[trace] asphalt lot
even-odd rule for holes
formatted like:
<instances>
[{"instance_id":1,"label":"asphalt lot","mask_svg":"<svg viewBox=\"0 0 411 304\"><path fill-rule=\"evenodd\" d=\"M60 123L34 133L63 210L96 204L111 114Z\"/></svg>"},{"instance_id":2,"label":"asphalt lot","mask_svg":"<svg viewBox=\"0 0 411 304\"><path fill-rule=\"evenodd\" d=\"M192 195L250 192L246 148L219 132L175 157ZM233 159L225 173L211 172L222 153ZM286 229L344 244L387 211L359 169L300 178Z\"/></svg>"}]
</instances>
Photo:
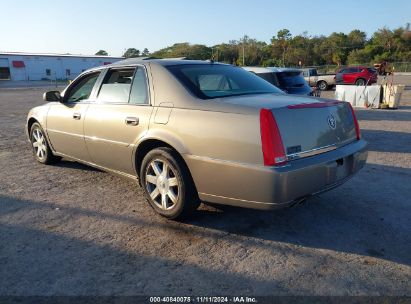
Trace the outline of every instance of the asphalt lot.
<instances>
[{"instance_id":1,"label":"asphalt lot","mask_svg":"<svg viewBox=\"0 0 411 304\"><path fill-rule=\"evenodd\" d=\"M269 212L229 207L218 209L202 205L193 218L183 223L169 221L156 215L144 200L141 189L134 182L66 160L54 166L45 166L35 162L24 133L25 117L30 107L42 104L41 98L44 88L34 89L0 89L0 295L264 295L411 295L411 91L405 91L402 101L403 105L399 110L357 110L363 135L369 142L369 157L367 165L358 175L342 186L293 208ZM333 92L327 92L323 97L332 97Z\"/></svg>"}]
</instances>

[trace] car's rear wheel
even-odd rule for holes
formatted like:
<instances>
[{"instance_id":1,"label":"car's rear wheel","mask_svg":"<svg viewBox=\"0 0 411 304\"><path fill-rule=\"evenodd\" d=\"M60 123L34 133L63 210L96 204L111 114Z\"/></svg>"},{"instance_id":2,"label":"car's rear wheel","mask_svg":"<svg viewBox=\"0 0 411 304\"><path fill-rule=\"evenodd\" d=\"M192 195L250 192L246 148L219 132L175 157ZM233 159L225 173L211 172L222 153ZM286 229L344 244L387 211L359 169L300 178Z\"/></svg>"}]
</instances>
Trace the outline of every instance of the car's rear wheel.
<instances>
[{"instance_id":1,"label":"car's rear wheel","mask_svg":"<svg viewBox=\"0 0 411 304\"><path fill-rule=\"evenodd\" d=\"M163 147L152 150L143 158L140 174L141 184L144 188L147 199L150 204L156 212L165 217L171 219L179 219L188 216L199 206L200 202L193 182L189 172L185 165L175 152L171 149Z\"/></svg>"},{"instance_id":2,"label":"car's rear wheel","mask_svg":"<svg viewBox=\"0 0 411 304\"><path fill-rule=\"evenodd\" d=\"M357 86L365 86L366 82L365 80L360 78L361 79L357 79L355 83Z\"/></svg>"},{"instance_id":3,"label":"car's rear wheel","mask_svg":"<svg viewBox=\"0 0 411 304\"><path fill-rule=\"evenodd\" d=\"M319 83L318 81L317 87L322 91L323 91L327 90L328 86L327 82L325 81L320 81Z\"/></svg>"},{"instance_id":4,"label":"car's rear wheel","mask_svg":"<svg viewBox=\"0 0 411 304\"><path fill-rule=\"evenodd\" d=\"M34 155L37 161L43 164L51 164L56 162L60 160L61 158L57 156L53 155L44 131L40 125L40 124L36 122L32 126L30 132L30 139Z\"/></svg>"}]
</instances>

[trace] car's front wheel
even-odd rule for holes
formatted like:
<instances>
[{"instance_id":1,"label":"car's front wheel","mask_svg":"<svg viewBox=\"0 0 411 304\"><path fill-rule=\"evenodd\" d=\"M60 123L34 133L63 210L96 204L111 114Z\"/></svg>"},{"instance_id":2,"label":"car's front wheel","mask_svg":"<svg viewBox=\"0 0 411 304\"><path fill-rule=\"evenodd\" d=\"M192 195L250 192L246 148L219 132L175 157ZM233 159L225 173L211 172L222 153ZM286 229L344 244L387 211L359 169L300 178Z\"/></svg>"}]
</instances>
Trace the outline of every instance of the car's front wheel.
<instances>
[{"instance_id":1,"label":"car's front wheel","mask_svg":"<svg viewBox=\"0 0 411 304\"><path fill-rule=\"evenodd\" d=\"M150 204L157 213L167 218L174 219L186 217L194 211L198 207L200 203L197 192L189 172L185 165L178 155L171 149L163 147L152 150L143 158L140 173L141 184L144 188L147 199Z\"/></svg>"},{"instance_id":2,"label":"car's front wheel","mask_svg":"<svg viewBox=\"0 0 411 304\"><path fill-rule=\"evenodd\" d=\"M32 126L30 130L30 139L34 155L38 162L45 164L51 164L56 162L60 160L61 158L57 156L53 155L53 154L46 138L45 133L40 124L36 122Z\"/></svg>"}]
</instances>

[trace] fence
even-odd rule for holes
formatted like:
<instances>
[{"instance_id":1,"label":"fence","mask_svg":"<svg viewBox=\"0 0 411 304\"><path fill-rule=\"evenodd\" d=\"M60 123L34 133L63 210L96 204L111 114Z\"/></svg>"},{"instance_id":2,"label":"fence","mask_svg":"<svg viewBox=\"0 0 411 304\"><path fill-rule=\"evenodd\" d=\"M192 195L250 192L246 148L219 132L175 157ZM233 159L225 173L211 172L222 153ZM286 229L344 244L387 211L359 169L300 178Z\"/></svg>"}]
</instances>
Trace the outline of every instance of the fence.
<instances>
[{"instance_id":1,"label":"fence","mask_svg":"<svg viewBox=\"0 0 411 304\"><path fill-rule=\"evenodd\" d=\"M411 72L411 62L390 62L388 63L389 67L394 67L394 72ZM342 66L334 65L323 65L321 66L313 66L303 67L306 68L317 68L318 72L324 74L331 73L335 73ZM359 63L357 64L352 64L347 66L364 66L373 67L373 63Z\"/></svg>"},{"instance_id":2,"label":"fence","mask_svg":"<svg viewBox=\"0 0 411 304\"><path fill-rule=\"evenodd\" d=\"M15 72L15 70L13 74L2 75L4 76L0 81L0 88L7 88L40 87L45 87L54 88L66 86L70 81L66 79L59 79L56 74L57 73L52 72L48 73L28 73L25 71L21 71Z\"/></svg>"}]
</instances>

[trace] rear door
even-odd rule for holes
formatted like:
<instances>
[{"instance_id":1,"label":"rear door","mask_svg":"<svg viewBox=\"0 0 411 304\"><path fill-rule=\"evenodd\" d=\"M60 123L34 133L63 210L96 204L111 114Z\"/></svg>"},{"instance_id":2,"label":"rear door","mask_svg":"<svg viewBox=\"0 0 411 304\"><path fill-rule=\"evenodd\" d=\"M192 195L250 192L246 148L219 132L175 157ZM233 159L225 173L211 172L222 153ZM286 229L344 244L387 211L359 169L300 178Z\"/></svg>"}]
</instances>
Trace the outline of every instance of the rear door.
<instances>
[{"instance_id":1,"label":"rear door","mask_svg":"<svg viewBox=\"0 0 411 304\"><path fill-rule=\"evenodd\" d=\"M346 73L343 76L343 82L346 84L354 84L357 79L359 75L359 69L357 68L348 68Z\"/></svg>"},{"instance_id":2,"label":"rear door","mask_svg":"<svg viewBox=\"0 0 411 304\"><path fill-rule=\"evenodd\" d=\"M147 72L145 66L139 66L135 67L130 67L112 68L107 70L97 94L96 103L90 106L87 111L84 128L86 145L91 157L93 163L114 170L130 174L135 174L132 157L135 144L147 131L152 109L150 103Z\"/></svg>"},{"instance_id":3,"label":"rear door","mask_svg":"<svg viewBox=\"0 0 411 304\"><path fill-rule=\"evenodd\" d=\"M86 111L90 104L94 102L95 92L94 88L100 74L100 71L83 75L70 85L64 93L63 102L59 102L51 103L47 116L47 120L46 124L48 137L54 150L74 158L85 161L90 161L90 157L87 151L84 138L84 120Z\"/></svg>"}]
</instances>

